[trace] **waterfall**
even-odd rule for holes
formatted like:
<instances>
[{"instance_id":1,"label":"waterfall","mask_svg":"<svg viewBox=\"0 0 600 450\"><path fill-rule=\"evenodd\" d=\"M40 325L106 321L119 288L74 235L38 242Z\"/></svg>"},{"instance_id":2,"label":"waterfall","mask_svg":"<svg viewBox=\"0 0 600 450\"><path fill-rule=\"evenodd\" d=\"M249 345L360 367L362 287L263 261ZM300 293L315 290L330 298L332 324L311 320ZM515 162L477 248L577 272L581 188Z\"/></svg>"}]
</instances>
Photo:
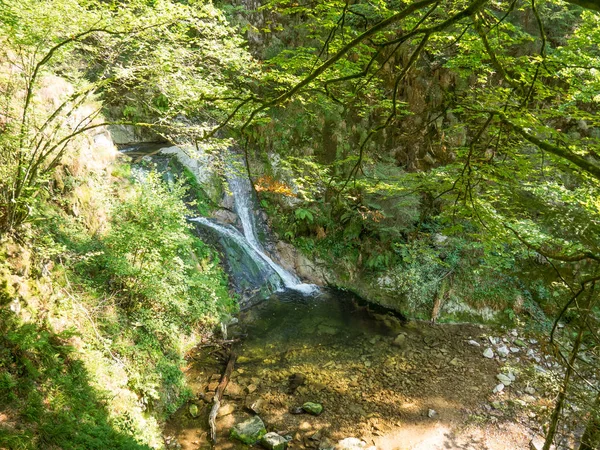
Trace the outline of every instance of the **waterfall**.
<instances>
[{"instance_id":1,"label":"waterfall","mask_svg":"<svg viewBox=\"0 0 600 450\"><path fill-rule=\"evenodd\" d=\"M219 223L213 220L202 217L195 218L190 220L215 230L221 236L234 242L245 251L248 256L264 271L271 270L276 273L281 282L277 290L290 289L309 295L314 294L320 289L315 285L303 283L293 274L284 269L269 257L257 237L255 216L252 211L254 202L252 197L253 193L250 180L238 171L231 171L227 177L229 187L234 199L234 207L241 223L243 234L232 226Z\"/></svg>"}]
</instances>

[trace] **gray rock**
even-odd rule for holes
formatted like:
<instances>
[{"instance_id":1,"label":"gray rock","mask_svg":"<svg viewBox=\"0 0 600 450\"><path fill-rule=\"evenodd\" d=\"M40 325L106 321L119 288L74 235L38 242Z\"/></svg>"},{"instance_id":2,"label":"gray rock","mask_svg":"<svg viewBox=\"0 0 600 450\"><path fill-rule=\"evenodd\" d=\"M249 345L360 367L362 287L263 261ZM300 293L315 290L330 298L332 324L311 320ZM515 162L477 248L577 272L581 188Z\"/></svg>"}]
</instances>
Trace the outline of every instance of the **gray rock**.
<instances>
[{"instance_id":1,"label":"gray rock","mask_svg":"<svg viewBox=\"0 0 600 450\"><path fill-rule=\"evenodd\" d=\"M474 340L469 340L468 343L469 344L476 347L480 347L480 343Z\"/></svg>"},{"instance_id":2,"label":"gray rock","mask_svg":"<svg viewBox=\"0 0 600 450\"><path fill-rule=\"evenodd\" d=\"M503 391L505 386L503 386L505 385L501 383L497 385L496 385L494 389L493 388L493 393L498 393Z\"/></svg>"},{"instance_id":3,"label":"gray rock","mask_svg":"<svg viewBox=\"0 0 600 450\"><path fill-rule=\"evenodd\" d=\"M529 445L529 449L532 450L542 450L544 445L544 438L537 436L530 441ZM557 448L553 445L551 445L549 449L554 450Z\"/></svg>"},{"instance_id":4,"label":"gray rock","mask_svg":"<svg viewBox=\"0 0 600 450\"><path fill-rule=\"evenodd\" d=\"M497 349L498 354L503 357L507 357L510 353L510 351L504 344Z\"/></svg>"},{"instance_id":5,"label":"gray rock","mask_svg":"<svg viewBox=\"0 0 600 450\"><path fill-rule=\"evenodd\" d=\"M494 353L492 349L490 348L485 348L487 349L483 352L483 356L487 358L492 359L494 357Z\"/></svg>"},{"instance_id":6,"label":"gray rock","mask_svg":"<svg viewBox=\"0 0 600 450\"><path fill-rule=\"evenodd\" d=\"M524 390L527 394L532 395L534 395L536 392L535 388L534 388L530 386L526 386Z\"/></svg>"},{"instance_id":7,"label":"gray rock","mask_svg":"<svg viewBox=\"0 0 600 450\"><path fill-rule=\"evenodd\" d=\"M495 377L505 386L509 386L512 382L512 381L507 375L503 374L499 374Z\"/></svg>"},{"instance_id":8,"label":"gray rock","mask_svg":"<svg viewBox=\"0 0 600 450\"><path fill-rule=\"evenodd\" d=\"M267 432L264 424L258 415L252 418L237 424L231 429L230 436L231 438L236 439L248 445L252 445L259 441Z\"/></svg>"},{"instance_id":9,"label":"gray rock","mask_svg":"<svg viewBox=\"0 0 600 450\"><path fill-rule=\"evenodd\" d=\"M287 448L288 442L285 438L274 432L270 432L261 437L260 443L263 447L269 450L284 450Z\"/></svg>"},{"instance_id":10,"label":"gray rock","mask_svg":"<svg viewBox=\"0 0 600 450\"><path fill-rule=\"evenodd\" d=\"M498 338L490 336L488 338L491 344L493 345L497 345L499 342Z\"/></svg>"},{"instance_id":11,"label":"gray rock","mask_svg":"<svg viewBox=\"0 0 600 450\"><path fill-rule=\"evenodd\" d=\"M354 437L350 437L339 441L335 448L337 450L364 450L367 446L366 442Z\"/></svg>"},{"instance_id":12,"label":"gray rock","mask_svg":"<svg viewBox=\"0 0 600 450\"><path fill-rule=\"evenodd\" d=\"M511 353L516 353L520 352L520 349L517 347L510 347L510 349L509 349Z\"/></svg>"}]
</instances>

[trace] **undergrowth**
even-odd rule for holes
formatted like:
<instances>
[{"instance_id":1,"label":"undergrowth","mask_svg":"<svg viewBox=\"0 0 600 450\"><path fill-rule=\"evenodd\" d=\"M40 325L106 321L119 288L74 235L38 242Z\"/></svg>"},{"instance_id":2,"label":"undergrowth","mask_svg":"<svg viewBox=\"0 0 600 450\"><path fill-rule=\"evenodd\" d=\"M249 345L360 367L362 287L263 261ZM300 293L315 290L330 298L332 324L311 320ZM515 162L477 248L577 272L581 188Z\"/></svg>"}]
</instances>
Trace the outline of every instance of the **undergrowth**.
<instances>
[{"instance_id":1,"label":"undergrowth","mask_svg":"<svg viewBox=\"0 0 600 450\"><path fill-rule=\"evenodd\" d=\"M188 210L182 199L187 193L183 182L168 187L155 172L133 180L127 164L121 164L111 177L98 177L93 174L63 184L68 188L44 207L44 220L30 225L28 234L16 240L6 237L1 246L0 261L3 282L0 309L0 447L14 449L54 448L73 449L138 449L163 447L159 424L191 397L182 372L186 352L225 315L235 310L235 304L228 294L227 280L215 252L194 236L185 218ZM78 205L77 214L73 213L73 203ZM97 223L98 212L105 220ZM86 195L80 199L74 192Z\"/></svg>"}]
</instances>

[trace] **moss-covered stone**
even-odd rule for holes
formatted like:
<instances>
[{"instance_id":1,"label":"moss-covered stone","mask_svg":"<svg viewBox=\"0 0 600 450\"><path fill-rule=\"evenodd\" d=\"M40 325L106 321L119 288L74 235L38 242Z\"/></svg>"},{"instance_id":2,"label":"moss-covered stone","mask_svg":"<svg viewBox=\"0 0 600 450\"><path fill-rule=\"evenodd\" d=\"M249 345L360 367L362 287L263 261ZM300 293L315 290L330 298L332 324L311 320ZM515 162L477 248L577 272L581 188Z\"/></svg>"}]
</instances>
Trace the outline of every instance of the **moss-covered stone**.
<instances>
[{"instance_id":1,"label":"moss-covered stone","mask_svg":"<svg viewBox=\"0 0 600 450\"><path fill-rule=\"evenodd\" d=\"M236 439L246 444L250 445L254 444L267 434L265 426L259 416L255 416L250 419L235 425L231 430L230 435L231 438Z\"/></svg>"},{"instance_id":2,"label":"moss-covered stone","mask_svg":"<svg viewBox=\"0 0 600 450\"><path fill-rule=\"evenodd\" d=\"M194 418L197 418L199 415L199 409L197 405L195 404L191 404L189 407L189 411L190 415Z\"/></svg>"},{"instance_id":3,"label":"moss-covered stone","mask_svg":"<svg viewBox=\"0 0 600 450\"><path fill-rule=\"evenodd\" d=\"M323 410L323 406L321 404L312 402L307 402L302 405L302 409L306 412L308 413L316 416L321 414Z\"/></svg>"}]
</instances>

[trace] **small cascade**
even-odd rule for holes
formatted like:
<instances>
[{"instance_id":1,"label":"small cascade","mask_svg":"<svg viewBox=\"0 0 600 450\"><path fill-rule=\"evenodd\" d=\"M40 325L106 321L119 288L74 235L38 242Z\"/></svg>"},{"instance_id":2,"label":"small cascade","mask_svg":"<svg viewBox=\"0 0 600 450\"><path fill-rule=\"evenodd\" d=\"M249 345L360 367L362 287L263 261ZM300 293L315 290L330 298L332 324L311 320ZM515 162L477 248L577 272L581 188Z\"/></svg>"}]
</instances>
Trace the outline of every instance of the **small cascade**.
<instances>
[{"instance_id":1,"label":"small cascade","mask_svg":"<svg viewBox=\"0 0 600 450\"><path fill-rule=\"evenodd\" d=\"M202 217L195 218L190 220L215 230L221 236L232 241L245 251L246 253L264 273L274 272L280 280L279 286L276 286L276 290L291 289L309 295L317 293L320 289L315 285L303 283L293 274L284 269L269 257L257 237L255 216L252 212L253 207L252 188L249 179L236 172L231 172L227 178L230 189L234 199L234 207L242 226L243 234L232 226L219 223L213 220Z\"/></svg>"}]
</instances>

